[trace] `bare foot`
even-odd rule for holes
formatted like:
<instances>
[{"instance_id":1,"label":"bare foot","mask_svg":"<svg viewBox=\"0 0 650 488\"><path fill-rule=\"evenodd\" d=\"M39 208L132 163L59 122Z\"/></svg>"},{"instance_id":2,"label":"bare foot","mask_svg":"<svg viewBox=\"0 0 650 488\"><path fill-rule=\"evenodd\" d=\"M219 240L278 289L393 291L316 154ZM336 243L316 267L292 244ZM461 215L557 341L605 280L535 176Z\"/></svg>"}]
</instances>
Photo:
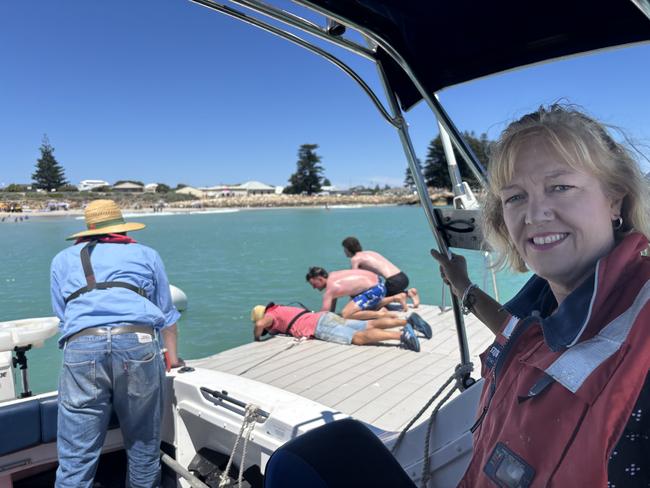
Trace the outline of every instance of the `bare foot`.
<instances>
[{"instance_id":1,"label":"bare foot","mask_svg":"<svg viewBox=\"0 0 650 488\"><path fill-rule=\"evenodd\" d=\"M408 295L412 300L413 304L413 308L418 308L418 307L420 303L420 299L419 294L416 288L411 288L407 291Z\"/></svg>"}]
</instances>

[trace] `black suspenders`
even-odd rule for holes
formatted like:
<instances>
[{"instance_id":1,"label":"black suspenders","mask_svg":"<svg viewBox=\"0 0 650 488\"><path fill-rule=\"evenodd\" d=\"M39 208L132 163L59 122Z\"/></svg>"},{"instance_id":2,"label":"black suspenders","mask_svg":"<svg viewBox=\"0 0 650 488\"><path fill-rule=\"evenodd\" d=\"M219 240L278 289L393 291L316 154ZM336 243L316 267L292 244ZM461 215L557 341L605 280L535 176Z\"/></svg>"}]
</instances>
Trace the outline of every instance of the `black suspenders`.
<instances>
[{"instance_id":1,"label":"black suspenders","mask_svg":"<svg viewBox=\"0 0 650 488\"><path fill-rule=\"evenodd\" d=\"M292 306L293 304L297 304L301 306L304 310L300 312L295 316L292 319L289 323L286 330L283 334L289 335L292 327L298 319L302 316L307 313L310 313L310 311L305 305L300 302L296 301L297 302L293 302L289 303L289 306Z\"/></svg>"},{"instance_id":2,"label":"black suspenders","mask_svg":"<svg viewBox=\"0 0 650 488\"><path fill-rule=\"evenodd\" d=\"M284 334L290 334L290 331L292 327L298 319L299 318L307 313L310 313L310 310L307 310L307 309L300 312L292 318L292 319L289 323L286 330L285 330Z\"/></svg>"},{"instance_id":3,"label":"black suspenders","mask_svg":"<svg viewBox=\"0 0 650 488\"><path fill-rule=\"evenodd\" d=\"M123 288L128 289L146 298L147 298L146 292L143 288L139 288L129 283L116 281L108 282L101 282L97 283L94 274L90 259L90 253L98 241L94 240L89 242L81 249L80 256L84 273L86 279L87 285L77 290L67 297L64 301L66 304L70 301L90 291L97 289L103 290L111 288Z\"/></svg>"}]
</instances>

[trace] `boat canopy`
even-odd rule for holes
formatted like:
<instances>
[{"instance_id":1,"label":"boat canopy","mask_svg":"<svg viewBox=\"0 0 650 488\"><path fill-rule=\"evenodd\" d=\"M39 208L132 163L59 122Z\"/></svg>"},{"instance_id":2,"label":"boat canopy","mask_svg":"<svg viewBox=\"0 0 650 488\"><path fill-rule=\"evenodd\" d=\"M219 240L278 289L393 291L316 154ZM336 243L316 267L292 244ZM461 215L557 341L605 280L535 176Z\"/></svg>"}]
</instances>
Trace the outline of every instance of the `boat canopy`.
<instances>
[{"instance_id":1,"label":"boat canopy","mask_svg":"<svg viewBox=\"0 0 650 488\"><path fill-rule=\"evenodd\" d=\"M650 3L646 0L545 0L540 2L516 0L502 0L491 2L471 0L437 1L407 0L308 0L297 3L319 7L336 15L346 25L345 19L378 35L395 49L408 64L421 84L431 94L450 86L519 67L590 51L646 41L650 40ZM376 55L384 67L390 86L398 98L402 109L406 111L423 98L405 72L380 45Z\"/></svg>"}]
</instances>

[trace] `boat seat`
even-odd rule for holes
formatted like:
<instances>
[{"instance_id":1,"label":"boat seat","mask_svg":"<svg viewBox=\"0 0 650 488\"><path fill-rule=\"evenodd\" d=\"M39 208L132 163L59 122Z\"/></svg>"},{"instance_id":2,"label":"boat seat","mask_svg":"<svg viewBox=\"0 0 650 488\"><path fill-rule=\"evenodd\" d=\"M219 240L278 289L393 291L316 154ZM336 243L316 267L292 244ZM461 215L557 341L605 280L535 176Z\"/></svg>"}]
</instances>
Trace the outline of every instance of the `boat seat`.
<instances>
[{"instance_id":1,"label":"boat seat","mask_svg":"<svg viewBox=\"0 0 650 488\"><path fill-rule=\"evenodd\" d=\"M2 427L2 434L0 437L0 456L31 447L41 442L41 434L40 403L38 399L34 399L0 407L0 424Z\"/></svg>"},{"instance_id":2,"label":"boat seat","mask_svg":"<svg viewBox=\"0 0 650 488\"><path fill-rule=\"evenodd\" d=\"M57 422L58 400L58 396L54 394L54 396L41 399L40 406L41 443L55 442L57 435Z\"/></svg>"},{"instance_id":3,"label":"boat seat","mask_svg":"<svg viewBox=\"0 0 650 488\"><path fill-rule=\"evenodd\" d=\"M2 435L0 439L0 456L32 447L38 444L56 442L57 430L58 396L54 395L38 399L28 400L8 405L0 406L0 424L2 428ZM114 411L113 411L108 425L109 430L120 426Z\"/></svg>"},{"instance_id":4,"label":"boat seat","mask_svg":"<svg viewBox=\"0 0 650 488\"><path fill-rule=\"evenodd\" d=\"M371 486L375 488L415 488L415 485L390 452L375 435L361 422L351 419L342 419L311 430L286 443L274 452L266 465L264 484L264 488L303 488L307 486L311 488L356 488L360 486Z\"/></svg>"}]
</instances>

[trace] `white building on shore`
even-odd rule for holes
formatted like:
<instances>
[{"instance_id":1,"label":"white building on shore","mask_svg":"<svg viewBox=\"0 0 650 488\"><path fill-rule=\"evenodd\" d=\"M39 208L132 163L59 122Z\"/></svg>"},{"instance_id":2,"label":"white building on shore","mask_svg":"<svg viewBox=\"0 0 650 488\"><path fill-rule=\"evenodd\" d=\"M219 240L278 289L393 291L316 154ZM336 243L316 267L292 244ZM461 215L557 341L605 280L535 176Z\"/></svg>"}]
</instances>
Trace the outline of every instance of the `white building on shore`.
<instances>
[{"instance_id":1,"label":"white building on shore","mask_svg":"<svg viewBox=\"0 0 650 488\"><path fill-rule=\"evenodd\" d=\"M101 180L82 180L77 187L79 191L91 191L92 189L111 185L107 181Z\"/></svg>"},{"instance_id":2,"label":"white building on shore","mask_svg":"<svg viewBox=\"0 0 650 488\"><path fill-rule=\"evenodd\" d=\"M204 198L204 192L200 189L193 187L190 186L186 186L182 188L175 191L175 193L183 195L189 195L198 198Z\"/></svg>"},{"instance_id":3,"label":"white building on shore","mask_svg":"<svg viewBox=\"0 0 650 488\"><path fill-rule=\"evenodd\" d=\"M336 186L332 185L323 185L319 194L324 195L329 195L333 194L340 193L340 191Z\"/></svg>"},{"instance_id":4,"label":"white building on shore","mask_svg":"<svg viewBox=\"0 0 650 488\"><path fill-rule=\"evenodd\" d=\"M239 197L246 196L247 194L246 190L242 188L238 184L232 185L222 185L224 184L207 187L198 188L204 192L204 198L210 198L233 197Z\"/></svg>"},{"instance_id":5,"label":"white building on shore","mask_svg":"<svg viewBox=\"0 0 650 488\"><path fill-rule=\"evenodd\" d=\"M207 187L201 187L197 188L191 187L185 187L176 191L176 193L193 195L199 198L216 198L237 197L271 195L278 193L276 187L265 184L258 181L249 181L244 183L228 185L224 184Z\"/></svg>"},{"instance_id":6,"label":"white building on shore","mask_svg":"<svg viewBox=\"0 0 650 488\"><path fill-rule=\"evenodd\" d=\"M140 193L144 191L144 185L127 181L117 184L112 187L113 191L127 193Z\"/></svg>"},{"instance_id":7,"label":"white building on shore","mask_svg":"<svg viewBox=\"0 0 650 488\"><path fill-rule=\"evenodd\" d=\"M248 196L255 195L269 195L275 193L275 187L267 185L258 181L249 181L240 185L239 184L239 188L245 190Z\"/></svg>"}]
</instances>

